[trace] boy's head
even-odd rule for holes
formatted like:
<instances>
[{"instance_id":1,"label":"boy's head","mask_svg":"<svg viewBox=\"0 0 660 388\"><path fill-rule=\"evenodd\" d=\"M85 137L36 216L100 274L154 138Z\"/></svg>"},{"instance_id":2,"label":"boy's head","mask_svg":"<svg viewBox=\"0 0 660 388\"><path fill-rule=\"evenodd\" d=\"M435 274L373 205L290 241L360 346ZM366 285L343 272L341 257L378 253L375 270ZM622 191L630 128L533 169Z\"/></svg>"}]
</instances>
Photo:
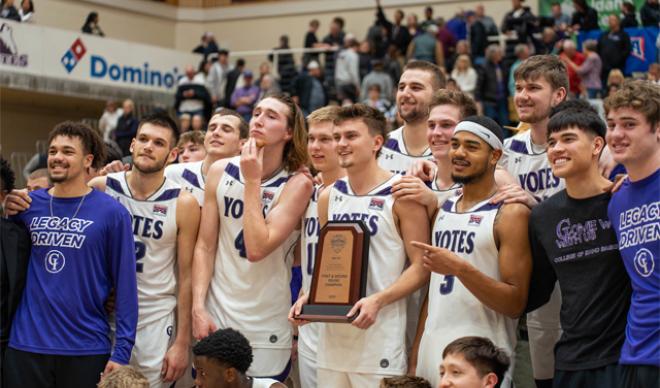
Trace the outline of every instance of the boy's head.
<instances>
[{"instance_id":1,"label":"boy's head","mask_svg":"<svg viewBox=\"0 0 660 388\"><path fill-rule=\"evenodd\" d=\"M339 166L336 144L333 134L334 123L341 108L337 106L326 106L312 112L307 118L308 131L307 138L307 148L313 168L317 171L322 172L335 169Z\"/></svg>"},{"instance_id":2,"label":"boy's head","mask_svg":"<svg viewBox=\"0 0 660 388\"><path fill-rule=\"evenodd\" d=\"M124 365L104 376L97 386L99 388L149 388L149 383L144 375L130 366Z\"/></svg>"},{"instance_id":3,"label":"boy's head","mask_svg":"<svg viewBox=\"0 0 660 388\"><path fill-rule=\"evenodd\" d=\"M219 330L198 342L193 348L194 360L194 366L197 372L195 383L199 388L210 387L222 387L239 382L245 378L245 374L253 361L252 349L247 339L238 331L229 328Z\"/></svg>"},{"instance_id":4,"label":"boy's head","mask_svg":"<svg viewBox=\"0 0 660 388\"><path fill-rule=\"evenodd\" d=\"M425 379L421 377L413 376L397 376L393 377L387 377L382 379L380 384L380 388L431 388L431 384Z\"/></svg>"},{"instance_id":5,"label":"boy's head","mask_svg":"<svg viewBox=\"0 0 660 388\"><path fill-rule=\"evenodd\" d=\"M29 192L45 188L49 188L51 185L48 175L48 171L45 167L34 171L28 176L27 184L27 188Z\"/></svg>"},{"instance_id":6,"label":"boy's head","mask_svg":"<svg viewBox=\"0 0 660 388\"><path fill-rule=\"evenodd\" d=\"M468 95L462 92L443 89L436 92L433 97L430 104L429 116L427 122L427 139L434 157L437 161L448 155L451 140L455 126L465 117L477 115L477 106L473 99Z\"/></svg>"},{"instance_id":7,"label":"boy's head","mask_svg":"<svg viewBox=\"0 0 660 388\"><path fill-rule=\"evenodd\" d=\"M209 122L205 136L204 143L204 147L207 153L213 155L218 158L225 158L234 156L239 154L243 142L247 139L249 132L249 126L242 116L233 110L223 108L213 115Z\"/></svg>"},{"instance_id":8,"label":"boy's head","mask_svg":"<svg viewBox=\"0 0 660 388\"><path fill-rule=\"evenodd\" d=\"M337 149L339 156L339 162L341 167L348 168L354 165L361 165L368 160L372 158L377 158L384 143L386 136L386 121L384 115L378 110L363 104L354 104L342 108L338 111L333 133L334 138L337 142Z\"/></svg>"},{"instance_id":9,"label":"boy's head","mask_svg":"<svg viewBox=\"0 0 660 388\"><path fill-rule=\"evenodd\" d=\"M182 162L193 162L203 160L206 155L206 151L204 147L204 140L205 134L200 131L189 131L182 134L177 145L179 156L179 160Z\"/></svg>"},{"instance_id":10,"label":"boy's head","mask_svg":"<svg viewBox=\"0 0 660 388\"><path fill-rule=\"evenodd\" d=\"M514 72L515 88L514 102L520 121L532 124L541 122L549 117L551 109L565 99L569 85L566 67L556 55L536 55L524 60Z\"/></svg>"},{"instance_id":11,"label":"boy's head","mask_svg":"<svg viewBox=\"0 0 660 388\"><path fill-rule=\"evenodd\" d=\"M584 176L587 171L597 168L599 156L605 145L605 124L592 106L584 100L571 100L562 102L555 108L548 124L548 144L547 155L554 175L561 178L568 178L578 176Z\"/></svg>"},{"instance_id":12,"label":"boy's head","mask_svg":"<svg viewBox=\"0 0 660 388\"><path fill-rule=\"evenodd\" d=\"M503 350L495 346L489 339L482 337L462 337L450 343L443 351L443 359L440 369L441 380L440 387L471 388L499 388L510 363L510 359Z\"/></svg>"},{"instance_id":13,"label":"boy's head","mask_svg":"<svg viewBox=\"0 0 660 388\"><path fill-rule=\"evenodd\" d=\"M139 171L146 174L155 173L164 169L166 165L172 162L176 159L178 153L177 144L179 140L179 134L176 122L166 114L156 113L145 117L141 120L135 137L132 141L130 148L133 160L133 166Z\"/></svg>"}]
</instances>

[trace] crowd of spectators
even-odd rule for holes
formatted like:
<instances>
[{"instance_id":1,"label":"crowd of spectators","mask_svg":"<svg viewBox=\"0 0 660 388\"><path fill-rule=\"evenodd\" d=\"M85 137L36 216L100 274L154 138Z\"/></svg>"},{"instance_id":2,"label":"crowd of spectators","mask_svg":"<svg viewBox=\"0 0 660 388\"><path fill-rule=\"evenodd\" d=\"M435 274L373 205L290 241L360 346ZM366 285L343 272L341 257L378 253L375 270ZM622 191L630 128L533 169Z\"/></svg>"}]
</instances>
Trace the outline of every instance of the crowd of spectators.
<instances>
[{"instance_id":1,"label":"crowd of spectators","mask_svg":"<svg viewBox=\"0 0 660 388\"><path fill-rule=\"evenodd\" d=\"M0 8L0 19L6 19L13 20L19 22L34 22L34 4L32 0L22 0L18 9L16 8L14 0L2 0Z\"/></svg>"}]
</instances>

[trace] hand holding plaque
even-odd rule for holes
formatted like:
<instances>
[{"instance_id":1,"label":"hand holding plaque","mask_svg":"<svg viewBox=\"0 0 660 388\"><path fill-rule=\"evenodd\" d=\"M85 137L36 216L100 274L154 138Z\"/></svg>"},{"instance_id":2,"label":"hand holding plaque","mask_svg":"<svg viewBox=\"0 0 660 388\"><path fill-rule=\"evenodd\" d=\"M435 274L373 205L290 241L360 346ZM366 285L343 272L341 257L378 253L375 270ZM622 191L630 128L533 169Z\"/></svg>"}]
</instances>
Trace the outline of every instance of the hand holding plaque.
<instances>
[{"instance_id":1,"label":"hand holding plaque","mask_svg":"<svg viewBox=\"0 0 660 388\"><path fill-rule=\"evenodd\" d=\"M301 313L294 318L309 321L350 323L355 317L347 317L354 304L366 295L366 286L368 266L369 240L369 232L362 221L341 222L337 221L329 221L320 232L319 240L309 298L309 304L303 305Z\"/></svg>"}]
</instances>

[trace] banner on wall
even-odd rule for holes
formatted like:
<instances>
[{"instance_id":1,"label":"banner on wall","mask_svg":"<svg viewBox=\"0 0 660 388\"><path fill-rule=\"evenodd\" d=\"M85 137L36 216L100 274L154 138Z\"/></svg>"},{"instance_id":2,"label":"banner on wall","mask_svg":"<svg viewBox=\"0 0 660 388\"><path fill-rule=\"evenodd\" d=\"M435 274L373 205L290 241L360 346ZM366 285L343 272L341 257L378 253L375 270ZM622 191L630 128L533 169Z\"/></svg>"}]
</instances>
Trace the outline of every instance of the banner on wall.
<instances>
[{"instance_id":1,"label":"banner on wall","mask_svg":"<svg viewBox=\"0 0 660 388\"><path fill-rule=\"evenodd\" d=\"M607 19L610 14L616 14L621 16L621 6L624 0L586 0L587 4L597 10L598 12L599 25L601 29L608 29L608 24ZM571 16L575 10L573 6L573 0L539 0L539 12L540 16L552 16L551 9L551 5L556 2L560 4L564 14ZM640 9L645 2L645 0L628 0L633 3L637 11Z\"/></svg>"},{"instance_id":2,"label":"banner on wall","mask_svg":"<svg viewBox=\"0 0 660 388\"><path fill-rule=\"evenodd\" d=\"M177 82L187 64L197 65L202 57L195 54L89 35L76 32L17 23L0 19L0 71L34 75L98 84L164 92L176 90Z\"/></svg>"},{"instance_id":3,"label":"banner on wall","mask_svg":"<svg viewBox=\"0 0 660 388\"><path fill-rule=\"evenodd\" d=\"M646 72L652 63L657 62L658 56L658 48L656 43L660 29L657 27L646 27L644 28L627 28L623 30L630 36L631 42L631 51L628 57L624 71L625 75L629 76L634 72ZM598 40L603 32L599 30L578 33L577 41L578 49L581 50L583 42L590 39Z\"/></svg>"}]
</instances>

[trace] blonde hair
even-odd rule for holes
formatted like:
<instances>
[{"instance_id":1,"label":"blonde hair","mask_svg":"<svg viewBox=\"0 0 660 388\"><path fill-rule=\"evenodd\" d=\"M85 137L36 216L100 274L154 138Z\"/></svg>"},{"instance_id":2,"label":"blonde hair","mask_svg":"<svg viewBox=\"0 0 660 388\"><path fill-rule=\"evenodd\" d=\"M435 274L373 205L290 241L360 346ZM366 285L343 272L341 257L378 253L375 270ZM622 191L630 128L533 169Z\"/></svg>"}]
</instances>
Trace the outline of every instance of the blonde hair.
<instances>
[{"instance_id":1,"label":"blonde hair","mask_svg":"<svg viewBox=\"0 0 660 388\"><path fill-rule=\"evenodd\" d=\"M625 78L621 70L617 69L612 69L609 73L607 79L607 86L609 86L614 83L620 86L622 86L623 82L624 82ZM619 82L613 82L613 78L617 78L621 81Z\"/></svg>"},{"instance_id":2,"label":"blonde hair","mask_svg":"<svg viewBox=\"0 0 660 388\"><path fill-rule=\"evenodd\" d=\"M99 388L149 388L149 382L142 373L130 366L124 365L106 375L97 386Z\"/></svg>"},{"instance_id":3,"label":"blonde hair","mask_svg":"<svg viewBox=\"0 0 660 388\"><path fill-rule=\"evenodd\" d=\"M341 108L337 106L327 106L318 109L309 114L307 118L307 123L308 127L317 124L330 121L334 121L337 117L338 113Z\"/></svg>"}]
</instances>

